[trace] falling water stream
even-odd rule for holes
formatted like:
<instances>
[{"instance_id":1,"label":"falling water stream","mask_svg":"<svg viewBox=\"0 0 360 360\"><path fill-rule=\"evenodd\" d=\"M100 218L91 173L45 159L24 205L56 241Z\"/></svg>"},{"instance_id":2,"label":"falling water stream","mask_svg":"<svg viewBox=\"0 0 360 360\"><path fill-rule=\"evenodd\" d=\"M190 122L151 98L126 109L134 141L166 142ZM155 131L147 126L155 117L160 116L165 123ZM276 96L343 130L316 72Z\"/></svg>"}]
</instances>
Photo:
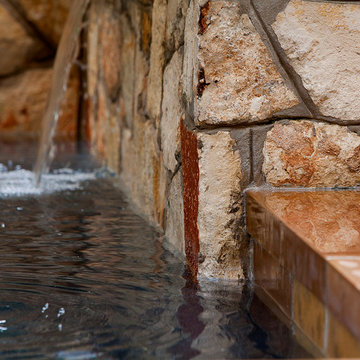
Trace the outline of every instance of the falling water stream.
<instances>
[{"instance_id":1,"label":"falling water stream","mask_svg":"<svg viewBox=\"0 0 360 360\"><path fill-rule=\"evenodd\" d=\"M40 185L42 175L48 172L55 150L53 140L60 114L60 108L67 86L71 66L76 58L78 53L79 43L79 36L83 22L84 15L90 0L77 0L72 3L60 42L58 49L53 71L52 84L51 90L42 123L42 131L36 164L34 169L36 186Z\"/></svg>"}]
</instances>

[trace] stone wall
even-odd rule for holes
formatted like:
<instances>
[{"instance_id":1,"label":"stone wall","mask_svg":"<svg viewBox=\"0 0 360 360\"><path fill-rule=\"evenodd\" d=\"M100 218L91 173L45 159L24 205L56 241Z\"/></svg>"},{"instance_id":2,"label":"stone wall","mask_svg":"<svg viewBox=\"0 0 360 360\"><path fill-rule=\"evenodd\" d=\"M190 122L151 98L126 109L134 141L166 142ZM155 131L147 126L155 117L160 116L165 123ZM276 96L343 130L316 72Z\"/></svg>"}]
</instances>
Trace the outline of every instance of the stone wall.
<instances>
[{"instance_id":1,"label":"stone wall","mask_svg":"<svg viewBox=\"0 0 360 360\"><path fill-rule=\"evenodd\" d=\"M246 277L249 255L248 238L244 230L243 191L252 186L357 186L360 182L360 139L358 135L360 119L360 4L356 2L289 0L153 0L120 1L94 0L89 11L88 53L89 133L93 149L109 168L119 175L133 200L149 219L163 229L170 247L187 258L189 269L200 277L236 279Z\"/></svg>"},{"instance_id":2,"label":"stone wall","mask_svg":"<svg viewBox=\"0 0 360 360\"><path fill-rule=\"evenodd\" d=\"M41 123L51 86L52 70L53 61L72 0L0 0L0 139L34 139L38 137L41 129ZM58 138L65 139L75 139L76 133L79 102L79 70L74 66L63 106L57 134Z\"/></svg>"}]
</instances>

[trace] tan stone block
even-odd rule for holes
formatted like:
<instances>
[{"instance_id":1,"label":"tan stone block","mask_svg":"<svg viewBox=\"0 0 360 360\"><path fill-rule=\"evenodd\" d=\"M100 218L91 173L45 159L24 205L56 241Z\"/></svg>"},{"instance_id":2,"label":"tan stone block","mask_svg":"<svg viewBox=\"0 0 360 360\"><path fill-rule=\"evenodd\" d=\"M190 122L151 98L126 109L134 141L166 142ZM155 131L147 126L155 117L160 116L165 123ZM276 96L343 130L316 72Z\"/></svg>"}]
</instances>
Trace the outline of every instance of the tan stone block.
<instances>
[{"instance_id":1,"label":"tan stone block","mask_svg":"<svg viewBox=\"0 0 360 360\"><path fill-rule=\"evenodd\" d=\"M128 126L131 127L133 122L134 114L134 92L135 66L134 62L135 56L135 43L136 41L134 32L132 30L131 25L127 17L123 14L122 14L119 21L122 27L121 32L123 37L122 41L121 54L121 71L120 75L121 83L121 93L120 95L124 110L124 117Z\"/></svg>"},{"instance_id":2,"label":"tan stone block","mask_svg":"<svg viewBox=\"0 0 360 360\"><path fill-rule=\"evenodd\" d=\"M159 225L163 226L163 217L165 205L165 195L167 178L165 170L156 145L156 133L154 127L149 121L144 122L139 119L135 119L133 132L125 128L122 132L122 138L120 143L121 149L121 171L120 175L130 192L132 199L135 203L152 222Z\"/></svg>"},{"instance_id":3,"label":"tan stone block","mask_svg":"<svg viewBox=\"0 0 360 360\"><path fill-rule=\"evenodd\" d=\"M98 83L99 61L98 62L99 54L99 12L100 10L98 4L103 4L100 2L91 2L88 15L89 19L88 33L87 36L87 71L88 93L89 97L92 98L94 97L96 91L96 87Z\"/></svg>"},{"instance_id":4,"label":"tan stone block","mask_svg":"<svg viewBox=\"0 0 360 360\"><path fill-rule=\"evenodd\" d=\"M333 315L329 314L328 346L327 353L328 357L341 358L360 358L360 344L359 340L355 338L353 334L336 319Z\"/></svg>"},{"instance_id":5,"label":"tan stone block","mask_svg":"<svg viewBox=\"0 0 360 360\"><path fill-rule=\"evenodd\" d=\"M178 49L183 42L184 37L185 25L185 17L187 12L188 6L187 1L177 0L169 0L167 4L167 16L166 39L167 47L171 49Z\"/></svg>"},{"instance_id":6,"label":"tan stone block","mask_svg":"<svg viewBox=\"0 0 360 360\"><path fill-rule=\"evenodd\" d=\"M168 241L181 255L185 255L184 225L184 212L183 203L182 180L182 171L181 167L180 169L173 178L170 184L168 193L166 213L166 228L165 235Z\"/></svg>"},{"instance_id":7,"label":"tan stone block","mask_svg":"<svg viewBox=\"0 0 360 360\"><path fill-rule=\"evenodd\" d=\"M27 63L35 59L41 58L47 51L43 44L38 40L28 35L25 30L7 10L0 4L0 51L1 55L0 60L0 76L8 75L17 71L20 69L24 68Z\"/></svg>"},{"instance_id":8,"label":"tan stone block","mask_svg":"<svg viewBox=\"0 0 360 360\"><path fill-rule=\"evenodd\" d=\"M34 23L36 26L42 33L48 39L55 44L58 44L63 30L72 1L73 0L48 0L44 1L34 0L19 0L20 4L25 12L27 19Z\"/></svg>"},{"instance_id":9,"label":"tan stone block","mask_svg":"<svg viewBox=\"0 0 360 360\"><path fill-rule=\"evenodd\" d=\"M63 98L60 104L60 116L59 116L57 129L55 135L56 138L64 140L76 140L78 121L78 113L80 100L80 96L79 92L80 84L79 73L78 68L74 66L70 74L66 90Z\"/></svg>"},{"instance_id":10,"label":"tan stone block","mask_svg":"<svg viewBox=\"0 0 360 360\"><path fill-rule=\"evenodd\" d=\"M278 15L272 27L292 66L300 76L304 86L308 91L312 99L323 115L345 120L360 120L360 83L359 79L360 69L359 55L360 51L360 5L352 2L323 2L296 0L291 0L284 11Z\"/></svg>"},{"instance_id":11,"label":"tan stone block","mask_svg":"<svg viewBox=\"0 0 360 360\"><path fill-rule=\"evenodd\" d=\"M112 15L116 10L109 6L106 6L100 19L99 45L102 49L98 52L100 56L102 72L107 89L108 96L113 100L115 100L118 94L118 90L120 85L120 69L122 65L121 58L121 45L123 37L121 33L121 24L118 18Z\"/></svg>"},{"instance_id":12,"label":"tan stone block","mask_svg":"<svg viewBox=\"0 0 360 360\"><path fill-rule=\"evenodd\" d=\"M197 90L198 104L196 111L196 121L198 125L211 125L249 123L265 120L280 111L294 107L299 101L295 94L288 88L273 61L270 54L247 14L241 14L238 2L210 1L207 6L207 12L206 16L207 22L199 36L199 50L198 54L199 64L198 86Z\"/></svg>"},{"instance_id":13,"label":"tan stone block","mask_svg":"<svg viewBox=\"0 0 360 360\"><path fill-rule=\"evenodd\" d=\"M263 151L264 157L263 171L266 177L266 181L274 186L289 185L310 187L309 186L327 187L340 186L356 186L360 181L360 136L344 127L322 123L313 123L309 121L292 121L287 124L276 124L272 130L268 132Z\"/></svg>"},{"instance_id":14,"label":"tan stone block","mask_svg":"<svg viewBox=\"0 0 360 360\"><path fill-rule=\"evenodd\" d=\"M37 136L40 131L42 118L46 107L47 99L51 86L52 69L48 68L46 69L32 69L18 75L7 78L0 81L0 129L2 134L14 134L19 133L28 136Z\"/></svg>"},{"instance_id":15,"label":"tan stone block","mask_svg":"<svg viewBox=\"0 0 360 360\"><path fill-rule=\"evenodd\" d=\"M188 111L192 113L191 106L195 101L197 95L198 63L197 55L198 49L198 25L200 10L198 0L191 0L187 12L185 22L184 47L183 79L183 91L189 108Z\"/></svg>"},{"instance_id":16,"label":"tan stone block","mask_svg":"<svg viewBox=\"0 0 360 360\"><path fill-rule=\"evenodd\" d=\"M152 24L152 37L150 53L150 68L148 77L146 107L147 111L152 119L160 119L162 92L163 70L165 59L165 50L164 46L166 27L166 22L167 0L155 0L153 5Z\"/></svg>"},{"instance_id":17,"label":"tan stone block","mask_svg":"<svg viewBox=\"0 0 360 360\"><path fill-rule=\"evenodd\" d=\"M243 278L244 274L241 259L241 250L244 246L245 240L242 236L241 220L242 214L241 173L241 159L238 151L234 151L235 140L226 132L221 131L214 134L208 134L202 133L198 134L199 176L199 202L198 221L200 250L199 261L199 277L213 277L229 279Z\"/></svg>"},{"instance_id":18,"label":"tan stone block","mask_svg":"<svg viewBox=\"0 0 360 360\"><path fill-rule=\"evenodd\" d=\"M324 349L325 339L325 308L322 302L318 300L318 298L299 282L295 279L294 286L294 306L293 310L294 314L294 321L299 327L320 350Z\"/></svg>"},{"instance_id":19,"label":"tan stone block","mask_svg":"<svg viewBox=\"0 0 360 360\"><path fill-rule=\"evenodd\" d=\"M180 151L180 146L179 123L183 113L181 102L181 96L180 81L182 73L182 51L177 51L173 56L169 64L164 71L164 91L162 103L162 115L160 124L161 134L161 145L165 167L173 172L178 164L176 156Z\"/></svg>"}]
</instances>

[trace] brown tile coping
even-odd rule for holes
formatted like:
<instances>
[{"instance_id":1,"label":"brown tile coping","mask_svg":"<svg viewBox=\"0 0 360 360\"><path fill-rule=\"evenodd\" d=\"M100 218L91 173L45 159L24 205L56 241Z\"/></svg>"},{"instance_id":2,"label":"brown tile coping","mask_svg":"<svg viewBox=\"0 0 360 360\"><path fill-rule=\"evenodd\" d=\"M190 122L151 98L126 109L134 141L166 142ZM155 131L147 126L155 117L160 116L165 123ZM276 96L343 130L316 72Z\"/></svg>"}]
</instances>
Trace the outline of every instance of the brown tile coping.
<instances>
[{"instance_id":1,"label":"brown tile coping","mask_svg":"<svg viewBox=\"0 0 360 360\"><path fill-rule=\"evenodd\" d=\"M306 294L307 289L323 303L325 312L329 310L329 316L345 326L343 332L333 332L330 324L335 321L324 320L324 325L329 327L325 332L323 350L330 356L338 356L342 353L334 340L329 338L329 333L336 334L343 339L347 327L349 336L355 338L348 343L354 344L360 340L360 191L287 191L253 190L247 192L247 231L254 240L254 272L256 280L274 300L285 314L295 321L312 296ZM321 335L317 334L313 338L321 348ZM297 324L304 329L305 324L300 324L298 319ZM309 328L309 333L314 333L314 328ZM360 354L360 347L354 352ZM297 306L303 306L297 310L293 308ZM323 316L319 309L321 322ZM304 284L304 290L299 291ZM291 296L289 286L291 286ZM312 303L316 303L315 298Z\"/></svg>"}]
</instances>

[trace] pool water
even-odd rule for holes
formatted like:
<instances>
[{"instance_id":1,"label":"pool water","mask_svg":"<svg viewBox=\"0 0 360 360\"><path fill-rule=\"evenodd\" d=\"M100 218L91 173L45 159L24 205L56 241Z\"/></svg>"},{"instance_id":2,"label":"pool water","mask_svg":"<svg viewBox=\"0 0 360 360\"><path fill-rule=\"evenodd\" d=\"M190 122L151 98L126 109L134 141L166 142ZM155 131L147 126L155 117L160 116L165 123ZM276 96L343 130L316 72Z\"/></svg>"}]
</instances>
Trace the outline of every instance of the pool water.
<instances>
[{"instance_id":1,"label":"pool water","mask_svg":"<svg viewBox=\"0 0 360 360\"><path fill-rule=\"evenodd\" d=\"M96 173L65 173L78 178L75 184L61 178L64 172L56 172L48 181L63 184L42 194L14 192L11 197L1 192L6 183L15 180L7 179L6 173L14 177L14 172L4 169L0 184L0 355L2 359L193 359L280 358L306 358L311 356L297 344L291 331L254 295L251 284L237 284L205 282L198 288L187 278L184 264L161 246L162 236L131 210L120 191L114 188L110 179L97 179Z\"/></svg>"}]
</instances>

